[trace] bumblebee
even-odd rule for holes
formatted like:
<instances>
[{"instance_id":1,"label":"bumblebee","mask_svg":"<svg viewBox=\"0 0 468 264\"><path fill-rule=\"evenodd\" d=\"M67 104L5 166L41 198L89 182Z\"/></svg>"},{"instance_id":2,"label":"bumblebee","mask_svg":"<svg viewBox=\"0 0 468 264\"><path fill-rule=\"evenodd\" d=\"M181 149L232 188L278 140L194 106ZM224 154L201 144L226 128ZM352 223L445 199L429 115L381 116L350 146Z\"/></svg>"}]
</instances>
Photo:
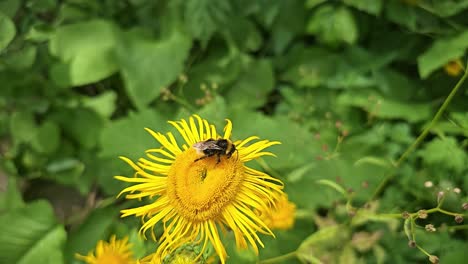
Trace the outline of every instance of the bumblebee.
<instances>
[{"instance_id":1,"label":"bumblebee","mask_svg":"<svg viewBox=\"0 0 468 264\"><path fill-rule=\"evenodd\" d=\"M216 155L217 157L217 164L220 163L221 157L225 154L226 158L230 158L237 150L234 144L230 140L226 139L217 139L219 140L211 139L195 143L192 147L200 154L203 154L203 156L194 160L194 162Z\"/></svg>"}]
</instances>

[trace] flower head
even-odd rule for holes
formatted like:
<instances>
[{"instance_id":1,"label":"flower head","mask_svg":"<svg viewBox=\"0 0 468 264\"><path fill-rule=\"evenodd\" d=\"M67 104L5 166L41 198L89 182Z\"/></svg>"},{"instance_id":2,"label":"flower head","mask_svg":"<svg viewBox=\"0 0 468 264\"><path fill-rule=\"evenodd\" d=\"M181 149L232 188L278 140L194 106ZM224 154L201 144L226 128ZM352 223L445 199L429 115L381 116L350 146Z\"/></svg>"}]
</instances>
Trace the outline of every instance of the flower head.
<instances>
[{"instance_id":1,"label":"flower head","mask_svg":"<svg viewBox=\"0 0 468 264\"><path fill-rule=\"evenodd\" d=\"M128 238L126 237L121 240L117 240L115 235L112 235L109 242L101 240L96 244L95 252L89 252L87 256L76 254L76 258L82 260L88 264L107 264L111 263L116 264L134 264L135 262L132 258L131 244L128 243Z\"/></svg>"},{"instance_id":2,"label":"flower head","mask_svg":"<svg viewBox=\"0 0 468 264\"><path fill-rule=\"evenodd\" d=\"M271 231L255 212L255 210L268 210L274 206L275 198L282 193L282 182L268 175L246 166L245 162L267 155L275 156L263 150L280 142L264 140L253 142L259 138L255 136L239 141L231 142L232 123L228 119L222 136L218 134L214 125L194 114L189 120L169 121L177 130L184 142L180 146L172 133L163 134L146 129L162 146L159 148L146 150L146 158L140 158L136 163L125 157L121 157L136 171L134 177L115 176L119 180L134 184L124 189L121 193L128 193L125 198L132 199L151 198L150 202L140 207L122 210L122 217L133 215L142 217L143 223L140 231L143 235L149 230L155 240L153 229L157 223L162 223L164 232L159 238L159 246L154 255L160 261L186 243L200 245L203 253L207 247L208 243L212 244L222 263L226 260L227 254L220 237L220 231L232 230L238 248L245 248L249 245L258 253L258 245L264 247L257 233L273 235ZM206 152L198 143L209 140L216 141L211 142ZM228 143L233 143L234 149L230 148ZM218 147L214 146L212 143L218 143Z\"/></svg>"},{"instance_id":3,"label":"flower head","mask_svg":"<svg viewBox=\"0 0 468 264\"><path fill-rule=\"evenodd\" d=\"M274 229L287 230L293 227L295 218L296 205L288 200L287 195L281 195L277 202L275 207L270 210L260 211L260 217L264 222L270 229Z\"/></svg>"},{"instance_id":4,"label":"flower head","mask_svg":"<svg viewBox=\"0 0 468 264\"><path fill-rule=\"evenodd\" d=\"M463 70L463 65L460 59L455 59L457 60L453 60L444 65L444 69L447 74L454 77L460 75L464 69Z\"/></svg>"}]
</instances>

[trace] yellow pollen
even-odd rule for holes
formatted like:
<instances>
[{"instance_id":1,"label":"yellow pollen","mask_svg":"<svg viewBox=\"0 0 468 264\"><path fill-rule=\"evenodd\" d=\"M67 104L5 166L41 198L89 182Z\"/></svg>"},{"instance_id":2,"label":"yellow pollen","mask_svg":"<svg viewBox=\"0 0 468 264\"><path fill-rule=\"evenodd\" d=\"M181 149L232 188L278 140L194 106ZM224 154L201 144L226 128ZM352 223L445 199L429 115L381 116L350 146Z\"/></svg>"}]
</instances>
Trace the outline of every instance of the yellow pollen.
<instances>
[{"instance_id":1,"label":"yellow pollen","mask_svg":"<svg viewBox=\"0 0 468 264\"><path fill-rule=\"evenodd\" d=\"M211 219L216 219L221 213L224 207L228 205L237 195L245 177L244 168L243 164L235 153L229 158L222 156L219 163L216 155L196 161L194 160L200 157L193 148L190 148L177 156L169 171L168 176L167 194L172 204L179 214L192 221L199 222Z\"/></svg>"}]
</instances>

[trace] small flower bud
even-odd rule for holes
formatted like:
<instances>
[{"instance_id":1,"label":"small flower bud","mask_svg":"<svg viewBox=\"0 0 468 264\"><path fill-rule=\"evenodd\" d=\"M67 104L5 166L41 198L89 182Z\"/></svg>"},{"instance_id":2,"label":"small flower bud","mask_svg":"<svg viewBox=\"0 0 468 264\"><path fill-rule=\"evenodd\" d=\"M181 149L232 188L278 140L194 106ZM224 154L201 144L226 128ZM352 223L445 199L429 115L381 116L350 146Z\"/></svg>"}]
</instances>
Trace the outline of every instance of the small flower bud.
<instances>
[{"instance_id":1,"label":"small flower bud","mask_svg":"<svg viewBox=\"0 0 468 264\"><path fill-rule=\"evenodd\" d=\"M425 226L425 230L429 232L435 232L436 230L436 229L432 224L428 224Z\"/></svg>"},{"instance_id":2,"label":"small flower bud","mask_svg":"<svg viewBox=\"0 0 468 264\"><path fill-rule=\"evenodd\" d=\"M429 261L434 264L438 264L439 263L439 259L438 257L434 255L430 255L429 257Z\"/></svg>"},{"instance_id":3,"label":"small flower bud","mask_svg":"<svg viewBox=\"0 0 468 264\"><path fill-rule=\"evenodd\" d=\"M416 213L418 214L418 218L422 219L426 219L428 216L428 215L427 211L423 209L424 210L420 210Z\"/></svg>"},{"instance_id":4,"label":"small flower bud","mask_svg":"<svg viewBox=\"0 0 468 264\"><path fill-rule=\"evenodd\" d=\"M437 203L440 203L445 194L443 191L439 191L437 194Z\"/></svg>"},{"instance_id":5,"label":"small flower bud","mask_svg":"<svg viewBox=\"0 0 468 264\"><path fill-rule=\"evenodd\" d=\"M429 188L433 187L433 182L431 181L427 181L424 183L424 187Z\"/></svg>"},{"instance_id":6,"label":"small flower bud","mask_svg":"<svg viewBox=\"0 0 468 264\"><path fill-rule=\"evenodd\" d=\"M408 219L410 216L409 212L405 211L402 213L402 217L405 219Z\"/></svg>"},{"instance_id":7,"label":"small flower bud","mask_svg":"<svg viewBox=\"0 0 468 264\"><path fill-rule=\"evenodd\" d=\"M454 193L456 194L460 194L461 193L461 189L457 187L456 186L453 190Z\"/></svg>"},{"instance_id":8,"label":"small flower bud","mask_svg":"<svg viewBox=\"0 0 468 264\"><path fill-rule=\"evenodd\" d=\"M416 242L413 240L409 240L408 242L408 246L411 248L415 248L416 246Z\"/></svg>"},{"instance_id":9,"label":"small flower bud","mask_svg":"<svg viewBox=\"0 0 468 264\"><path fill-rule=\"evenodd\" d=\"M468 210L468 202L467 204L466 202L462 204L462 209L464 210Z\"/></svg>"},{"instance_id":10,"label":"small flower bud","mask_svg":"<svg viewBox=\"0 0 468 264\"><path fill-rule=\"evenodd\" d=\"M459 224L463 222L464 220L462 215L456 215L455 218L455 222Z\"/></svg>"}]
</instances>

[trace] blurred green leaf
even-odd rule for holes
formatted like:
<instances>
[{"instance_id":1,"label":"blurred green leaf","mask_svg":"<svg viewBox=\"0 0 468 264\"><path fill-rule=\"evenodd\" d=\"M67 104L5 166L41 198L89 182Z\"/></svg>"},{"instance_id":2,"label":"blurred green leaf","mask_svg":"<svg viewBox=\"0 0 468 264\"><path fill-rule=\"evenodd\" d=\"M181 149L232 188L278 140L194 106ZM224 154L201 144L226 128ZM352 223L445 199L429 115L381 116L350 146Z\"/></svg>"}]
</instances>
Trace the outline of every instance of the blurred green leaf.
<instances>
[{"instance_id":1,"label":"blurred green leaf","mask_svg":"<svg viewBox=\"0 0 468 264\"><path fill-rule=\"evenodd\" d=\"M153 129L155 131L163 133L167 132L169 125L167 125L167 118L160 115L156 112L150 109L146 109L138 113L130 113L127 117L111 122L104 128L100 137L100 142L102 149L100 153L101 157L112 157L116 159L119 156L125 156L135 159L144 155L145 150L152 148L159 147L159 143L147 132L143 129L146 127Z\"/></svg>"},{"instance_id":2,"label":"blurred green leaf","mask_svg":"<svg viewBox=\"0 0 468 264\"><path fill-rule=\"evenodd\" d=\"M20 70L24 70L31 67L35 61L36 57L37 51L36 47L28 45L24 47L20 50L15 52L8 53L3 62L4 62L7 67L11 69L19 71Z\"/></svg>"},{"instance_id":3,"label":"blurred green leaf","mask_svg":"<svg viewBox=\"0 0 468 264\"><path fill-rule=\"evenodd\" d=\"M344 7L340 7L336 8L331 5L325 5L318 8L314 13L308 22L307 28L306 32L317 36L318 39L322 42L333 47L343 43L350 44L354 44L357 40L359 36L358 27L353 14L351 11Z\"/></svg>"},{"instance_id":4,"label":"blurred green leaf","mask_svg":"<svg viewBox=\"0 0 468 264\"><path fill-rule=\"evenodd\" d=\"M468 8L468 1L460 0L450 0L440 1L422 0L420 4L422 7L442 17L447 17L452 16L461 12Z\"/></svg>"},{"instance_id":5,"label":"blurred green leaf","mask_svg":"<svg viewBox=\"0 0 468 264\"><path fill-rule=\"evenodd\" d=\"M215 32L226 23L229 18L232 11L232 7L228 1L193 0L188 0L185 4L184 16L186 26L193 37L201 41L203 46L205 46Z\"/></svg>"},{"instance_id":6,"label":"blurred green leaf","mask_svg":"<svg viewBox=\"0 0 468 264\"><path fill-rule=\"evenodd\" d=\"M51 153L55 152L58 148L60 143L60 129L56 123L48 121L39 126L35 135L31 143L34 149L41 153Z\"/></svg>"},{"instance_id":7,"label":"blurred green leaf","mask_svg":"<svg viewBox=\"0 0 468 264\"><path fill-rule=\"evenodd\" d=\"M430 48L418 57L418 67L419 73L422 78L426 78L434 71L450 61L462 57L465 53L465 52L468 47L468 31L465 31L455 36L452 36L444 38L437 39Z\"/></svg>"},{"instance_id":8,"label":"blurred green leaf","mask_svg":"<svg viewBox=\"0 0 468 264\"><path fill-rule=\"evenodd\" d=\"M81 225L77 227L74 231L70 233L69 238L65 245L65 255L66 263L71 263L76 253L83 255L87 255L87 253L95 248L99 240L107 240L109 233L109 229L111 225L117 218L118 210L109 206L108 208L97 209L92 211L92 212Z\"/></svg>"},{"instance_id":9,"label":"blurred green leaf","mask_svg":"<svg viewBox=\"0 0 468 264\"><path fill-rule=\"evenodd\" d=\"M254 60L256 61L251 61L245 70L227 93L226 97L229 104L236 108L240 108L255 109L264 105L267 101L267 96L274 87L274 77L273 68L271 62L267 60ZM245 99L239 99L241 94Z\"/></svg>"},{"instance_id":10,"label":"blurred green leaf","mask_svg":"<svg viewBox=\"0 0 468 264\"><path fill-rule=\"evenodd\" d=\"M57 224L51 207L46 201L40 201L29 204L25 207L14 210L0 216L0 262L5 263L30 264L37 263L64 263L61 250L66 238L66 233L63 226Z\"/></svg>"},{"instance_id":11,"label":"blurred green leaf","mask_svg":"<svg viewBox=\"0 0 468 264\"><path fill-rule=\"evenodd\" d=\"M0 51L1 51L7 47L8 45L13 39L16 33L16 29L14 24L10 19L10 18L0 11Z\"/></svg>"},{"instance_id":12,"label":"blurred green leaf","mask_svg":"<svg viewBox=\"0 0 468 264\"><path fill-rule=\"evenodd\" d=\"M0 12L4 13L7 16L11 18L15 17L14 16L21 4L21 1L19 0L2 0L4 1L0 1Z\"/></svg>"},{"instance_id":13,"label":"blurred green leaf","mask_svg":"<svg viewBox=\"0 0 468 264\"><path fill-rule=\"evenodd\" d=\"M379 15L382 9L383 5L383 1L381 0L344 0L344 3L348 5L352 6L362 11L375 15Z\"/></svg>"},{"instance_id":14,"label":"blurred green leaf","mask_svg":"<svg viewBox=\"0 0 468 264\"><path fill-rule=\"evenodd\" d=\"M179 75L183 72L184 64L191 46L191 41L187 36L179 32L173 32L169 38L160 40L150 38L146 38L136 33L127 33L121 40L118 47L117 53L127 93L132 101L138 109L142 109L159 95L161 91L175 81Z\"/></svg>"},{"instance_id":15,"label":"blurred green leaf","mask_svg":"<svg viewBox=\"0 0 468 264\"><path fill-rule=\"evenodd\" d=\"M341 105L359 107L367 111L371 115L387 119L398 119L396 118L404 119L410 122L416 122L426 120L431 116L431 109L430 105L423 103L410 103L387 99L377 95L370 95L363 93L350 92L348 93L344 93L338 96L338 103Z\"/></svg>"},{"instance_id":16,"label":"blurred green leaf","mask_svg":"<svg viewBox=\"0 0 468 264\"><path fill-rule=\"evenodd\" d=\"M117 36L118 30L112 22L104 20L92 20L90 21L77 23L59 27L51 38L49 48L51 54L60 58L63 63L67 66L59 75L68 75L70 85L82 85L92 83L103 79L109 76L118 70L118 65L115 56L115 47L117 43Z\"/></svg>"},{"instance_id":17,"label":"blurred green leaf","mask_svg":"<svg viewBox=\"0 0 468 264\"><path fill-rule=\"evenodd\" d=\"M4 214L10 211L24 206L24 202L20 191L18 187L16 178L13 176L7 176L6 173L8 172L4 172L2 168L0 168L0 215Z\"/></svg>"},{"instance_id":18,"label":"blurred green leaf","mask_svg":"<svg viewBox=\"0 0 468 264\"><path fill-rule=\"evenodd\" d=\"M19 112L14 112L11 117L10 122L10 132L13 137L15 144L30 142L34 138L35 134L36 126L32 113L25 111Z\"/></svg>"},{"instance_id":19,"label":"blurred green leaf","mask_svg":"<svg viewBox=\"0 0 468 264\"><path fill-rule=\"evenodd\" d=\"M340 193L346 198L347 196L347 194L343 187L339 185L335 182L329 180L323 179L317 181L318 184L323 185L330 187Z\"/></svg>"},{"instance_id":20,"label":"blurred green leaf","mask_svg":"<svg viewBox=\"0 0 468 264\"><path fill-rule=\"evenodd\" d=\"M96 146L99 140L99 136L103 127L104 123L102 118L95 112L87 108L77 107L79 108L71 108L61 109L61 111L54 113L53 118L54 121L62 126L62 128L67 135L70 136L84 148L90 149Z\"/></svg>"},{"instance_id":21,"label":"blurred green leaf","mask_svg":"<svg viewBox=\"0 0 468 264\"><path fill-rule=\"evenodd\" d=\"M105 118L110 118L112 114L113 114L116 108L116 102L117 96L115 92L113 91L108 91L96 96L83 98L83 105L87 108L92 109L102 117Z\"/></svg>"},{"instance_id":22,"label":"blurred green leaf","mask_svg":"<svg viewBox=\"0 0 468 264\"><path fill-rule=\"evenodd\" d=\"M439 166L459 173L466 169L466 166L468 158L466 151L459 146L456 139L452 137L446 137L442 139L438 138L431 141L424 146L424 148L419 151L419 156L422 157L425 164L435 166Z\"/></svg>"}]
</instances>

